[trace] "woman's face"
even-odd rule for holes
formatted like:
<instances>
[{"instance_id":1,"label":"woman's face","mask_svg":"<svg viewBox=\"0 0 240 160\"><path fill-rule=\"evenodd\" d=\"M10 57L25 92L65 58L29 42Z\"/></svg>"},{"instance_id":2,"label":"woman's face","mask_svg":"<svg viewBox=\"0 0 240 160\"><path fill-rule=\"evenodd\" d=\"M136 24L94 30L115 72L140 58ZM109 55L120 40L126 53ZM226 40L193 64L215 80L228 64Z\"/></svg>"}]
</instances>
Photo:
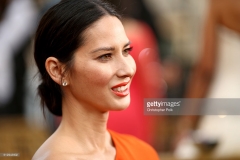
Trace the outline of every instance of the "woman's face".
<instances>
[{"instance_id":1,"label":"woman's face","mask_svg":"<svg viewBox=\"0 0 240 160\"><path fill-rule=\"evenodd\" d=\"M130 102L130 95L129 91L131 81L135 73L136 69L135 61L129 53L131 49L129 40L126 35L122 24L119 19L113 16L104 16L85 31L84 36L85 37L84 44L76 52L74 56L74 64L68 79L69 85L65 89L66 98L74 103L79 104L90 109L96 109L102 112L113 110L121 110L127 108Z\"/></svg>"}]
</instances>

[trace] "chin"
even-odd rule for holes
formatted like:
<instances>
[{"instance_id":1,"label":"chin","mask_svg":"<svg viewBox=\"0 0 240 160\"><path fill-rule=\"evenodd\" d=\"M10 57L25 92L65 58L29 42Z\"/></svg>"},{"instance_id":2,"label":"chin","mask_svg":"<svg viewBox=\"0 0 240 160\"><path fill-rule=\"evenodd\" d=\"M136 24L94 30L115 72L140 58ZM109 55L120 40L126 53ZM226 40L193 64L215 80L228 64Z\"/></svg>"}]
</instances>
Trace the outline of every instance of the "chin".
<instances>
[{"instance_id":1,"label":"chin","mask_svg":"<svg viewBox=\"0 0 240 160\"><path fill-rule=\"evenodd\" d=\"M113 105L111 110L115 111L119 111L124 110L128 108L130 104L130 97L130 96L123 99L119 100L116 102L115 101L115 105Z\"/></svg>"},{"instance_id":2,"label":"chin","mask_svg":"<svg viewBox=\"0 0 240 160\"><path fill-rule=\"evenodd\" d=\"M127 105L122 105L118 107L114 107L113 111L120 111L124 110L128 108L129 104Z\"/></svg>"}]
</instances>

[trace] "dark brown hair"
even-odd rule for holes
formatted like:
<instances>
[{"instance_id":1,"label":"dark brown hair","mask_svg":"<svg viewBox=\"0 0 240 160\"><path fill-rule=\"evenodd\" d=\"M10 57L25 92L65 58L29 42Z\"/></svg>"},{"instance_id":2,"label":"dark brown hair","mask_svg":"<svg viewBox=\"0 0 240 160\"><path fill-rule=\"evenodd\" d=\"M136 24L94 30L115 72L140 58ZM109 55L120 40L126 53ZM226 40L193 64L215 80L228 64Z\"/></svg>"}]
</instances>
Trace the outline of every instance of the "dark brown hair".
<instances>
[{"instance_id":1,"label":"dark brown hair","mask_svg":"<svg viewBox=\"0 0 240 160\"><path fill-rule=\"evenodd\" d=\"M58 84L53 81L46 70L45 66L45 62L48 57L53 57L57 58L60 62L66 65L66 69L70 68L74 53L84 42L84 38L83 35L85 30L95 22L105 15L109 15L114 16L121 18L111 5L107 3L100 0L63 0L48 10L41 20L36 33L34 51L34 56L40 75L42 81L38 88L38 92L41 98L41 103L43 107L47 107L51 113L58 116L62 116L62 95L61 88Z\"/></svg>"}]
</instances>

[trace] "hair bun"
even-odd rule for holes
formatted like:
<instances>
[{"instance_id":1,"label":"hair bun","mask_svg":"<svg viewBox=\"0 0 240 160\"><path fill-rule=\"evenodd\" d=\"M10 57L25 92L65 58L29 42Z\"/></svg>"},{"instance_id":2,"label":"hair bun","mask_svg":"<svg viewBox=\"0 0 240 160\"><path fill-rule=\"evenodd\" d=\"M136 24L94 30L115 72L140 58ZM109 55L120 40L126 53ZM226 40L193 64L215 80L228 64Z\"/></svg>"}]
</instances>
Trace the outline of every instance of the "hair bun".
<instances>
[{"instance_id":1,"label":"hair bun","mask_svg":"<svg viewBox=\"0 0 240 160\"><path fill-rule=\"evenodd\" d=\"M62 100L61 100L62 98L60 90L60 87L54 82L53 81L50 83L54 83L56 84L50 85L49 85L43 82L38 86L38 94L39 94L41 98L41 102L43 111L44 112L45 105L48 108L51 113L57 116L62 116L62 108L61 106ZM58 87L58 89L55 88ZM56 87L51 87L54 86Z\"/></svg>"}]
</instances>

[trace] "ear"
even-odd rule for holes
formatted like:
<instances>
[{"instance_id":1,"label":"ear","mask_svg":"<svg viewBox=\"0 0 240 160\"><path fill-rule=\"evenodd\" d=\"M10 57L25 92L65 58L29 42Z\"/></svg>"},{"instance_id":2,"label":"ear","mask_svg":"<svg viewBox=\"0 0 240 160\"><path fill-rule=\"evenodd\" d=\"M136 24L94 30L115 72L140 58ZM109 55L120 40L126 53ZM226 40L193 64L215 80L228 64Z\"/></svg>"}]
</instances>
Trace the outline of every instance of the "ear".
<instances>
[{"instance_id":1,"label":"ear","mask_svg":"<svg viewBox=\"0 0 240 160\"><path fill-rule=\"evenodd\" d=\"M59 61L57 58L53 57L48 57L45 62L45 66L48 73L53 80L54 81L60 85L62 84L63 72L64 72L62 63L60 62Z\"/></svg>"}]
</instances>

